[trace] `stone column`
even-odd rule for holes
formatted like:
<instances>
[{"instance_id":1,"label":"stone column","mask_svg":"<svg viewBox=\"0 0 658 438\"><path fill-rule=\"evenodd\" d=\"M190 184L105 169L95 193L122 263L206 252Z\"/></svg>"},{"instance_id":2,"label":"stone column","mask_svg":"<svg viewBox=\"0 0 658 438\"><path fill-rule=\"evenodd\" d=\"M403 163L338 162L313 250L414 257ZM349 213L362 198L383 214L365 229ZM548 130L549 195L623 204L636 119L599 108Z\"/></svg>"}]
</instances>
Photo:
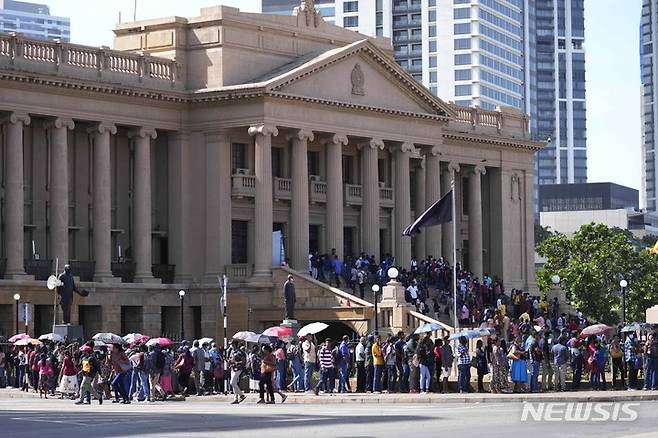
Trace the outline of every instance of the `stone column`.
<instances>
[{"instance_id":1,"label":"stone column","mask_svg":"<svg viewBox=\"0 0 658 438\"><path fill-rule=\"evenodd\" d=\"M481 165L477 165L470 174L469 179L469 204L468 208L469 218L469 270L478 278L482 281L483 275L483 239L482 216L481 175L486 174L486 168Z\"/></svg>"},{"instance_id":2,"label":"stone column","mask_svg":"<svg viewBox=\"0 0 658 438\"><path fill-rule=\"evenodd\" d=\"M426 203L426 167L425 160L421 161L416 169L415 176L415 204L414 209L415 215L414 220L416 219L424 212ZM426 238L431 232L437 230L427 229L420 234L413 237L415 245L415 257L419 260L424 259L428 254L426 248Z\"/></svg>"},{"instance_id":3,"label":"stone column","mask_svg":"<svg viewBox=\"0 0 658 438\"><path fill-rule=\"evenodd\" d=\"M344 216L342 162L342 146L348 143L348 138L344 135L335 134L328 138L323 140L326 150L327 190L326 219L326 246L328 253L334 247L339 258L343 259L344 235Z\"/></svg>"},{"instance_id":4,"label":"stone column","mask_svg":"<svg viewBox=\"0 0 658 438\"><path fill-rule=\"evenodd\" d=\"M45 125L50 134L51 146L51 166L49 190L49 229L50 255L53 261L58 260L61 267L68 262L69 218L68 179L68 130L74 129L74 123L72 119L62 118L56 118Z\"/></svg>"},{"instance_id":5,"label":"stone column","mask_svg":"<svg viewBox=\"0 0 658 438\"><path fill-rule=\"evenodd\" d=\"M402 235L402 231L410 224L411 220L410 209L411 211L410 198L410 169L409 165L410 153L415 150L413 143L403 143L394 149L395 159L395 179L394 192L395 190L394 223L395 255L398 265L406 267L410 266L411 256L411 238Z\"/></svg>"},{"instance_id":6,"label":"stone column","mask_svg":"<svg viewBox=\"0 0 658 438\"><path fill-rule=\"evenodd\" d=\"M453 195L455 198L455 207L456 205L455 217L453 217L457 232L457 239L459 239L460 233L459 210L459 205L460 199L458 198L459 192L458 187L457 174L460 170L459 164L455 162L450 162L447 168L447 172L442 173L441 178L441 183L444 194L451 190L453 181L454 181L454 188ZM451 264L456 263L453 259L453 223L450 222L442 225L442 256L450 261Z\"/></svg>"},{"instance_id":7,"label":"stone column","mask_svg":"<svg viewBox=\"0 0 658 438\"><path fill-rule=\"evenodd\" d=\"M442 197L441 165L440 158L441 153L438 147L433 147L426 156L426 175L425 208L428 208ZM423 230L426 240L426 255L430 255L437 258L443 255L442 244L442 226L436 226Z\"/></svg>"},{"instance_id":8,"label":"stone column","mask_svg":"<svg viewBox=\"0 0 658 438\"><path fill-rule=\"evenodd\" d=\"M188 130L180 130L168 135L168 170L169 180L168 192L169 196L168 205L169 217L168 232L169 236L168 241L169 255L175 266L175 283L190 283L192 279L193 251L197 250L192 242L193 227L191 223L193 201L190 199L194 189L191 186L191 136Z\"/></svg>"},{"instance_id":9,"label":"stone column","mask_svg":"<svg viewBox=\"0 0 658 438\"><path fill-rule=\"evenodd\" d=\"M271 270L272 264L273 203L272 196L272 180L271 137L279 135L276 126L263 124L250 127L248 131L251 136L255 137L255 172L256 184L254 224L255 228L255 243L257 247L254 252L254 268L252 283L258 283L271 284L272 278Z\"/></svg>"},{"instance_id":10,"label":"stone column","mask_svg":"<svg viewBox=\"0 0 658 438\"><path fill-rule=\"evenodd\" d=\"M6 204L5 215L6 253L7 257L5 279L18 279L26 277L24 267L24 179L23 172L24 168L23 147L23 127L30 124L30 117L27 113L13 112L4 120L7 122L6 173L5 200Z\"/></svg>"},{"instance_id":11,"label":"stone column","mask_svg":"<svg viewBox=\"0 0 658 438\"><path fill-rule=\"evenodd\" d=\"M133 252L136 265L135 274L135 282L142 283L159 282L152 276L152 239L151 176L151 140L156 138L157 134L155 129L142 127L129 133L129 137L134 139L134 163L133 230Z\"/></svg>"},{"instance_id":12,"label":"stone column","mask_svg":"<svg viewBox=\"0 0 658 438\"><path fill-rule=\"evenodd\" d=\"M362 178L361 176L363 202L361 212L361 241L362 251L377 258L380 256L380 241L379 237L380 219L380 202L378 168L378 151L383 149L384 145L383 141L378 139L372 139L363 143L358 146L361 150Z\"/></svg>"},{"instance_id":13,"label":"stone column","mask_svg":"<svg viewBox=\"0 0 658 438\"><path fill-rule=\"evenodd\" d=\"M217 284L220 276L224 274L226 265L231 263L232 216L231 187L231 148L229 140L223 132L214 132L205 134L206 150L205 170L206 192L205 268L203 283Z\"/></svg>"},{"instance_id":14,"label":"stone column","mask_svg":"<svg viewBox=\"0 0 658 438\"><path fill-rule=\"evenodd\" d=\"M114 279L111 272L111 180L110 135L115 135L117 131L115 124L102 122L89 129L90 133L94 135L93 152L93 255L95 264L94 281L99 282L108 282Z\"/></svg>"},{"instance_id":15,"label":"stone column","mask_svg":"<svg viewBox=\"0 0 658 438\"><path fill-rule=\"evenodd\" d=\"M292 269L303 272L307 271L309 248L309 187L308 164L308 141L314 141L314 132L300 129L290 133L287 137L291 142L292 167L291 172L292 193L290 219L290 229L288 241L290 250L290 258Z\"/></svg>"}]
</instances>

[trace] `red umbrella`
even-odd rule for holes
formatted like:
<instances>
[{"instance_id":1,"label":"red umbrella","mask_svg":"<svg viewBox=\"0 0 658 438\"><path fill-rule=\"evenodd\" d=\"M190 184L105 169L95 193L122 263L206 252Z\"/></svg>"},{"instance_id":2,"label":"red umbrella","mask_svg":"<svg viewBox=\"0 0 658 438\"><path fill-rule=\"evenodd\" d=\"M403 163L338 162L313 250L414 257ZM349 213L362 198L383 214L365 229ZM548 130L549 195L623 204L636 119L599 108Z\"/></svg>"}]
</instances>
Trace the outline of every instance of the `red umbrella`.
<instances>
[{"instance_id":1,"label":"red umbrella","mask_svg":"<svg viewBox=\"0 0 658 438\"><path fill-rule=\"evenodd\" d=\"M19 333L21 334L17 334L9 338L8 341L9 343L13 343L19 340L25 339L29 339L30 337L28 334L24 333Z\"/></svg>"},{"instance_id":2,"label":"red umbrella","mask_svg":"<svg viewBox=\"0 0 658 438\"><path fill-rule=\"evenodd\" d=\"M582 330L580 334L580 338L585 338L593 335L596 336L603 335L608 331L613 329L613 327L603 324L595 324L587 327Z\"/></svg>"},{"instance_id":3,"label":"red umbrella","mask_svg":"<svg viewBox=\"0 0 658 438\"><path fill-rule=\"evenodd\" d=\"M174 343L168 338L152 338L146 342L147 347L148 346L155 345L159 345L163 347L171 346Z\"/></svg>"},{"instance_id":4,"label":"red umbrella","mask_svg":"<svg viewBox=\"0 0 658 438\"><path fill-rule=\"evenodd\" d=\"M267 329L263 332L263 336L264 335L272 337L284 338L293 336L292 330L290 327L274 326L276 327L271 327Z\"/></svg>"}]
</instances>

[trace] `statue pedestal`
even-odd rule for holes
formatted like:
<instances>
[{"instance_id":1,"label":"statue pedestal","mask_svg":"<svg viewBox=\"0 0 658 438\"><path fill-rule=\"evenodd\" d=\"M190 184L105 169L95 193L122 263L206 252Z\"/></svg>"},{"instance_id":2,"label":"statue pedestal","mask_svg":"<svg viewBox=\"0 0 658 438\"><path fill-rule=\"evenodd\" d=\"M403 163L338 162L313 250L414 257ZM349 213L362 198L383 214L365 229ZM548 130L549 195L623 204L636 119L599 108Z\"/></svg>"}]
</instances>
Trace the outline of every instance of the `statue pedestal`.
<instances>
[{"instance_id":1,"label":"statue pedestal","mask_svg":"<svg viewBox=\"0 0 658 438\"><path fill-rule=\"evenodd\" d=\"M79 325L55 325L54 333L59 335L63 337L69 341L81 340L84 338L83 331L83 327Z\"/></svg>"}]
</instances>

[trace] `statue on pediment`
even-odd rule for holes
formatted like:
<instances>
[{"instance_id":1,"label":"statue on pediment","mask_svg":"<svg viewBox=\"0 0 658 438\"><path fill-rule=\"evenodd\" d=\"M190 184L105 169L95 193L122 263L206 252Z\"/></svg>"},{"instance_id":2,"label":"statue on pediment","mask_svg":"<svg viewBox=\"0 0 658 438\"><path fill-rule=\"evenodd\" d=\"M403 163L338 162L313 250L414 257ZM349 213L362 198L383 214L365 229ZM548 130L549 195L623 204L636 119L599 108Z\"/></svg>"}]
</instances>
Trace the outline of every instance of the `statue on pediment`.
<instances>
[{"instance_id":1,"label":"statue on pediment","mask_svg":"<svg viewBox=\"0 0 658 438\"><path fill-rule=\"evenodd\" d=\"M358 62L354 67L351 73L352 93L353 95L364 96L365 94L364 86L365 82L365 78L362 70Z\"/></svg>"},{"instance_id":2,"label":"statue on pediment","mask_svg":"<svg viewBox=\"0 0 658 438\"><path fill-rule=\"evenodd\" d=\"M301 0L300 6L296 7L293 11L293 15L297 16L301 15L305 15L306 25L309 26L313 25L314 27L318 27L320 23L320 12L316 9L314 0Z\"/></svg>"}]
</instances>

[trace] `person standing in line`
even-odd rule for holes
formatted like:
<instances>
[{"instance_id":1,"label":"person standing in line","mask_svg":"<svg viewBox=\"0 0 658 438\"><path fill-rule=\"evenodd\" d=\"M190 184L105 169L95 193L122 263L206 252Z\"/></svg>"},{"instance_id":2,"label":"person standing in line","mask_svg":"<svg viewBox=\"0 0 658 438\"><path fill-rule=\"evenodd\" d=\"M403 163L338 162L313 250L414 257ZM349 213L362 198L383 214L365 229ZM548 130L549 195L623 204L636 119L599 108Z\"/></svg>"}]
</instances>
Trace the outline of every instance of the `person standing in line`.
<instances>
[{"instance_id":1,"label":"person standing in line","mask_svg":"<svg viewBox=\"0 0 658 438\"><path fill-rule=\"evenodd\" d=\"M193 367L193 378L196 394L198 396L203 396L202 378L205 367L205 354L204 349L200 348L199 341L195 340L193 343L193 347L190 351L192 355L194 364Z\"/></svg>"},{"instance_id":2,"label":"person standing in line","mask_svg":"<svg viewBox=\"0 0 658 438\"><path fill-rule=\"evenodd\" d=\"M349 348L349 337L346 335L344 335L340 344L338 348L338 353L339 381L338 392L341 393L347 392L347 386L349 378L348 370L351 360L351 356Z\"/></svg>"},{"instance_id":3,"label":"person standing in line","mask_svg":"<svg viewBox=\"0 0 658 438\"><path fill-rule=\"evenodd\" d=\"M566 346L564 345L566 341L564 337L560 336L557 343L553 346L552 351L554 358L554 364L555 368L554 372L555 376L555 382L554 386L556 391L566 391L566 369L569 356Z\"/></svg>"},{"instance_id":4,"label":"person standing in line","mask_svg":"<svg viewBox=\"0 0 658 438\"><path fill-rule=\"evenodd\" d=\"M304 388L307 393L310 393L312 390L312 377L314 370L315 372L317 358L316 353L316 347L313 341L313 336L309 334L305 336L302 346L304 365Z\"/></svg>"},{"instance_id":5,"label":"person standing in line","mask_svg":"<svg viewBox=\"0 0 658 438\"><path fill-rule=\"evenodd\" d=\"M374 375L373 378L373 393L381 393L381 380L382 376L383 368L385 364L381 348L381 339L379 335L376 335L372 346L373 366Z\"/></svg>"},{"instance_id":6,"label":"person standing in line","mask_svg":"<svg viewBox=\"0 0 658 438\"><path fill-rule=\"evenodd\" d=\"M271 346L267 345L263 345L262 350L259 390L259 399L257 404L274 404L274 392L272 380L273 374L276 370L276 360L272 352ZM264 397L266 386L267 388L267 402Z\"/></svg>"},{"instance_id":7,"label":"person standing in line","mask_svg":"<svg viewBox=\"0 0 658 438\"><path fill-rule=\"evenodd\" d=\"M624 345L624 358L628 375L628 391L633 391L637 389L638 379L637 354L637 344L634 332L630 332L627 336Z\"/></svg>"},{"instance_id":8,"label":"person standing in line","mask_svg":"<svg viewBox=\"0 0 658 438\"><path fill-rule=\"evenodd\" d=\"M457 363L459 376L458 375L459 389L459 393L467 393L469 392L471 376L470 370L471 364L471 359L469 354L467 337L460 336L457 351L458 355L458 359Z\"/></svg>"},{"instance_id":9,"label":"person standing in line","mask_svg":"<svg viewBox=\"0 0 658 438\"><path fill-rule=\"evenodd\" d=\"M482 340L478 339L476 343L476 356L477 386L477 393L484 393L483 379L485 375L489 373L488 368L487 360Z\"/></svg>"},{"instance_id":10,"label":"person standing in line","mask_svg":"<svg viewBox=\"0 0 658 438\"><path fill-rule=\"evenodd\" d=\"M92 384L93 381L100 368L100 366L96 358L93 353L92 347L88 345L84 345L80 350L83 354L82 358L81 371L83 377L81 386L80 387L80 398L75 404L91 404L91 399L92 395L97 399L101 405L103 401L102 393L97 392L96 388Z\"/></svg>"},{"instance_id":11,"label":"person standing in line","mask_svg":"<svg viewBox=\"0 0 658 438\"><path fill-rule=\"evenodd\" d=\"M623 358L624 354L622 346L621 347L619 336L615 335L610 346L609 350L611 359L612 381L613 386L614 390L619 389L618 382L618 374L621 379L621 388L624 388L626 386L625 381L625 375L624 362Z\"/></svg>"},{"instance_id":12,"label":"person standing in line","mask_svg":"<svg viewBox=\"0 0 658 438\"><path fill-rule=\"evenodd\" d=\"M366 346L366 339L363 335L360 340L355 349L355 357L357 377L356 390L357 393L361 393L365 392L366 385L365 384L365 364L366 354L365 350Z\"/></svg>"},{"instance_id":13,"label":"person standing in line","mask_svg":"<svg viewBox=\"0 0 658 438\"><path fill-rule=\"evenodd\" d=\"M443 378L442 393L449 393L449 384L448 379L451 374L454 358L453 350L450 344L449 337L450 336L446 336L441 347L441 352L442 372Z\"/></svg>"},{"instance_id":14,"label":"person standing in line","mask_svg":"<svg viewBox=\"0 0 658 438\"><path fill-rule=\"evenodd\" d=\"M332 339L327 338L319 352L318 356L320 365L320 379L315 387L314 392L316 396L318 395L321 387L323 387L325 392L330 394L332 393L335 379L334 370L334 364L332 352Z\"/></svg>"},{"instance_id":15,"label":"person standing in line","mask_svg":"<svg viewBox=\"0 0 658 438\"><path fill-rule=\"evenodd\" d=\"M293 391L298 392L303 390L303 374L300 355L301 348L297 339L292 339L292 341L288 344L286 354L293 375L293 379L288 385L288 389Z\"/></svg>"},{"instance_id":16,"label":"person standing in line","mask_svg":"<svg viewBox=\"0 0 658 438\"><path fill-rule=\"evenodd\" d=\"M276 345L276 349L274 354L276 361L276 369L277 387L280 389L286 389L286 350L284 341L279 340Z\"/></svg>"},{"instance_id":17,"label":"person standing in line","mask_svg":"<svg viewBox=\"0 0 658 438\"><path fill-rule=\"evenodd\" d=\"M245 369L246 359L244 352L240 349L238 340L233 339L231 343L231 355L229 359L229 366L232 370L231 386L235 397L232 404L238 404L245 400L246 397L239 386L240 380Z\"/></svg>"}]
</instances>

